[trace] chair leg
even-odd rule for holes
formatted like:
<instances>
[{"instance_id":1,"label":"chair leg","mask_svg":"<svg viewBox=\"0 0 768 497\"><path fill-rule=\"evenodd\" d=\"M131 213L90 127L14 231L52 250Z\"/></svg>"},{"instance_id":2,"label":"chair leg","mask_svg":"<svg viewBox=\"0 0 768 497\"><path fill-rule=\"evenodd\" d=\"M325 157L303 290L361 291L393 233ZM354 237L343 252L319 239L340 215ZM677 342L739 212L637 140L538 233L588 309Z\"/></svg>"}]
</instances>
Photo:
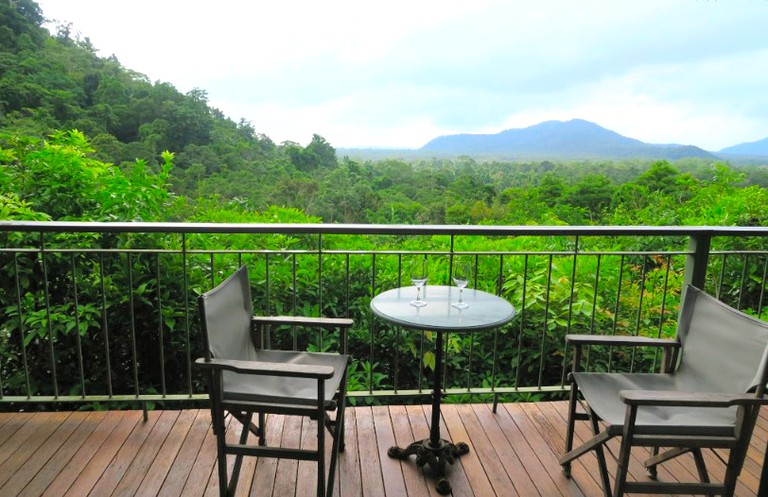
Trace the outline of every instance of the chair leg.
<instances>
[{"instance_id":1,"label":"chair leg","mask_svg":"<svg viewBox=\"0 0 768 497\"><path fill-rule=\"evenodd\" d=\"M617 471L614 484L614 490L613 497L623 497L625 491L626 481L632 444L633 444L634 428L637 415L637 406L631 405L627 407L623 428L622 438Z\"/></svg>"},{"instance_id":2,"label":"chair leg","mask_svg":"<svg viewBox=\"0 0 768 497\"><path fill-rule=\"evenodd\" d=\"M577 400L578 388L575 382L572 382L569 400L569 407L568 414L567 431L565 441L565 452L566 454L572 450L575 429ZM562 470L565 476L569 478L571 477L571 462L562 463Z\"/></svg>"},{"instance_id":3,"label":"chair leg","mask_svg":"<svg viewBox=\"0 0 768 497\"><path fill-rule=\"evenodd\" d=\"M325 478L325 430L323 421L322 419L317 422L318 435L317 440L318 445L317 476L317 497L328 497L325 492L325 487L326 483Z\"/></svg>"},{"instance_id":4,"label":"chair leg","mask_svg":"<svg viewBox=\"0 0 768 497\"><path fill-rule=\"evenodd\" d=\"M223 421L224 416L222 411L218 411L217 413L213 414L214 432L216 433L217 447L217 460L219 483L220 497L225 497L229 496L226 454L226 439L225 441L226 434L225 425Z\"/></svg>"},{"instance_id":5,"label":"chair leg","mask_svg":"<svg viewBox=\"0 0 768 497\"><path fill-rule=\"evenodd\" d=\"M661 453L660 451L660 447L654 446L652 450L652 456L643 463L650 478L655 479L657 478L657 469L658 465L692 451L692 449L688 448L675 448L669 449Z\"/></svg>"},{"instance_id":6,"label":"chair leg","mask_svg":"<svg viewBox=\"0 0 768 497\"><path fill-rule=\"evenodd\" d=\"M735 448L731 449L728 460L724 481L727 491L724 495L728 497L732 496L735 492L736 482L738 477L741 472L749 447L749 442L752 436L755 424L760 411L760 407L756 407L745 410L744 419L742 423L742 428L738 436L740 441ZM766 485L763 479L766 472L765 467L761 470L761 478L758 495L761 496L766 495L765 490Z\"/></svg>"},{"instance_id":7,"label":"chair leg","mask_svg":"<svg viewBox=\"0 0 768 497\"><path fill-rule=\"evenodd\" d=\"M605 454L603 448L603 443L595 446L595 451L599 466L601 481L605 497L611 497L611 486L607 467ZM596 414L594 412L590 412L590 419L593 433L596 437L600 432L599 425Z\"/></svg>"},{"instance_id":8,"label":"chair leg","mask_svg":"<svg viewBox=\"0 0 768 497\"><path fill-rule=\"evenodd\" d=\"M243 426L247 426L251 433L258 437L264 436L261 427L254 424L252 420L253 416L252 415L248 418L248 412L241 412L233 411L229 413L240 422ZM250 422L246 420L250 418Z\"/></svg>"},{"instance_id":9,"label":"chair leg","mask_svg":"<svg viewBox=\"0 0 768 497\"><path fill-rule=\"evenodd\" d=\"M333 438L331 450L331 456L328 473L326 496L331 497L333 492L337 462L339 453L344 451L345 418L346 398L346 379L347 375L345 370L340 386L340 390L338 395L336 420L332 425L328 417L328 426ZM331 432L331 426L334 426Z\"/></svg>"},{"instance_id":10,"label":"chair leg","mask_svg":"<svg viewBox=\"0 0 768 497\"><path fill-rule=\"evenodd\" d=\"M341 399L337 409L337 414L335 423L333 441L331 451L331 456L328 473L328 478L326 496L330 497L333 492L337 462L339 454L342 450L344 443L344 423L345 401Z\"/></svg>"},{"instance_id":11,"label":"chair leg","mask_svg":"<svg viewBox=\"0 0 768 497\"><path fill-rule=\"evenodd\" d=\"M758 491L758 495L768 495L768 445L767 443L763 458L763 463L761 472L759 488Z\"/></svg>"},{"instance_id":12,"label":"chair leg","mask_svg":"<svg viewBox=\"0 0 768 497\"><path fill-rule=\"evenodd\" d=\"M259 437L259 442L258 442L260 446L266 446L266 415L263 411L258 413Z\"/></svg>"},{"instance_id":13,"label":"chair leg","mask_svg":"<svg viewBox=\"0 0 768 497\"><path fill-rule=\"evenodd\" d=\"M653 446L651 452L651 457L645 465L646 467L646 473L648 477L653 480L657 480L658 474L657 468L658 464L656 463L651 463L658 455L660 450L659 446Z\"/></svg>"},{"instance_id":14,"label":"chair leg","mask_svg":"<svg viewBox=\"0 0 768 497\"><path fill-rule=\"evenodd\" d=\"M347 371L345 370L342 379L339 394L336 422L336 436L339 440L339 452L345 452L345 417L347 382Z\"/></svg>"},{"instance_id":15,"label":"chair leg","mask_svg":"<svg viewBox=\"0 0 768 497\"><path fill-rule=\"evenodd\" d=\"M220 497L228 497L228 483L226 453L226 434L225 413L222 405L219 391L217 387L220 383L220 373L215 373L211 370L209 381L211 388L210 398L211 400L211 418L212 428L216 438L217 452L217 460L219 483L219 489Z\"/></svg>"},{"instance_id":16,"label":"chair leg","mask_svg":"<svg viewBox=\"0 0 768 497\"><path fill-rule=\"evenodd\" d=\"M734 496L736 484L739 472L737 468L733 459L733 456L730 456L728 462L725 475L723 482L726 488L726 492L722 495L725 497L732 497ZM758 493L758 495L762 496L762 493Z\"/></svg>"},{"instance_id":17,"label":"chair leg","mask_svg":"<svg viewBox=\"0 0 768 497\"><path fill-rule=\"evenodd\" d=\"M703 483L709 483L710 481L708 473L701 449L695 448L696 449L691 449L695 462L700 481Z\"/></svg>"},{"instance_id":18,"label":"chair leg","mask_svg":"<svg viewBox=\"0 0 768 497\"><path fill-rule=\"evenodd\" d=\"M336 419L336 428L335 426L336 433L336 437L339 441L339 452L342 453L345 451L345 420L344 409L341 409L338 413ZM344 402L345 407L346 402Z\"/></svg>"},{"instance_id":19,"label":"chair leg","mask_svg":"<svg viewBox=\"0 0 768 497\"><path fill-rule=\"evenodd\" d=\"M746 455L747 447L742 447L745 443L743 443L738 446L730 450L723 482L726 488L726 492L722 495L725 497L733 497L738 477L741 471L744 459ZM759 496L763 496L763 493L758 493ZM763 483L761 482L760 486L762 487Z\"/></svg>"},{"instance_id":20,"label":"chair leg","mask_svg":"<svg viewBox=\"0 0 768 497\"><path fill-rule=\"evenodd\" d=\"M323 379L318 379L317 400L317 409L315 413L317 420L317 497L326 497L325 492L325 433L326 429L325 425L326 415L324 401L325 395L324 390L325 384Z\"/></svg>"},{"instance_id":21,"label":"chair leg","mask_svg":"<svg viewBox=\"0 0 768 497\"><path fill-rule=\"evenodd\" d=\"M620 450L618 464L616 477L615 477L613 497L623 497L626 480L628 473L628 467L631 450L631 440L626 440L623 436Z\"/></svg>"},{"instance_id":22,"label":"chair leg","mask_svg":"<svg viewBox=\"0 0 768 497\"><path fill-rule=\"evenodd\" d=\"M243 459L243 454L237 454L228 486L230 495L235 495L236 486L239 479L239 475ZM251 423L253 416L253 412L248 412L243 420L241 434L239 440L239 445L246 445L247 440L251 429Z\"/></svg>"}]
</instances>

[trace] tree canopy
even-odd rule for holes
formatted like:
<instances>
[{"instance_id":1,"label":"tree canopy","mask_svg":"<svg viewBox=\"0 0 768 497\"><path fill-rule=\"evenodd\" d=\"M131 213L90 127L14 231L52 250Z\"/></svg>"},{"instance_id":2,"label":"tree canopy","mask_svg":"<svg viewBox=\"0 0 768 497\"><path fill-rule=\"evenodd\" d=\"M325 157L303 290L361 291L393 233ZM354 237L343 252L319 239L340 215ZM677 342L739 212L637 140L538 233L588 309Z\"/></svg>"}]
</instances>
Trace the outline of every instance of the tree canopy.
<instances>
[{"instance_id":1,"label":"tree canopy","mask_svg":"<svg viewBox=\"0 0 768 497\"><path fill-rule=\"evenodd\" d=\"M221 207L234 202L256 213L275 207L294 209L325 222L365 223L630 224L766 224L764 188L768 183L768 168L754 166L740 169L702 159L682 159L674 162L629 160L620 162L477 162L470 157L410 161L391 159L373 161L338 157L335 148L323 137L315 133L306 146L290 141L276 144L254 124L242 119L236 122L209 105L207 92L197 87L183 95L170 82L150 82L147 77L122 66L116 57L99 57L88 38L74 37L69 26L58 26L55 34L48 33L40 7L32 0L0 2L0 143L6 168L13 163L19 170L5 173L5 202L14 197L40 214L56 218L182 219L197 213L194 205L215 199ZM110 205L91 191L107 188L94 184L108 177L114 182L108 188L146 188L144 181L173 201L174 208L104 211ZM68 196L78 200L59 203Z\"/></svg>"}]
</instances>

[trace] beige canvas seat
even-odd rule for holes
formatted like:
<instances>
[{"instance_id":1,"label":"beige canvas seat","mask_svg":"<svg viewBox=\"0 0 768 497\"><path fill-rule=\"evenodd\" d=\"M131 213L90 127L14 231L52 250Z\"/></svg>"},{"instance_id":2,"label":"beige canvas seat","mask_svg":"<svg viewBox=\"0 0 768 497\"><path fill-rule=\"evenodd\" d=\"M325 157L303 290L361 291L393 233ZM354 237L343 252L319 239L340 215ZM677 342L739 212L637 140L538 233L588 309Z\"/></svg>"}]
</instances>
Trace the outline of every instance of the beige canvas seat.
<instances>
[{"instance_id":1,"label":"beige canvas seat","mask_svg":"<svg viewBox=\"0 0 768 497\"><path fill-rule=\"evenodd\" d=\"M593 449L598 459L602 484L606 496L621 496L627 493L697 494L733 496L760 407L767 399L763 398L768 372L768 325L730 307L692 286L687 286L685 292L675 340L620 336L568 335L567 342L574 347L574 369L569 377L572 382L565 453L559 460L568 477L572 461ZM593 345L624 346L658 346L664 349L662 373L606 373L578 371L584 348ZM656 480L658 464L690 452L695 461L699 482L665 482ZM651 447L651 456L644 463L649 475L647 480L626 481L631 448L638 446ZM727 449L725 477L722 482L711 482L702 449ZM606 441L621 436L621 441L612 493L605 452ZM589 420L594 436L578 448L573 449L574 429L576 420ZM585 407L583 411L576 409L579 402Z\"/></svg>"},{"instance_id":2,"label":"beige canvas seat","mask_svg":"<svg viewBox=\"0 0 768 497\"><path fill-rule=\"evenodd\" d=\"M341 329L341 347L346 348L346 331L354 322L350 319L287 317L254 317L247 268L243 266L214 289L200 296L198 303L206 355L195 363L208 372L212 422L217 441L220 495L234 495L243 456L275 457L317 461L317 496L332 495L338 453L344 450L344 416L347 370L351 358L344 354L270 350L261 347L269 343L269 327L276 325L294 325ZM268 446L264 432L268 413L308 416L317 421L317 449L292 449ZM243 424L238 443L228 443L226 439L226 412ZM326 428L333 438L327 474L325 433ZM231 478L227 476L227 455L235 455ZM251 434L258 437L258 444L247 444ZM336 413L332 420L329 414Z\"/></svg>"}]
</instances>

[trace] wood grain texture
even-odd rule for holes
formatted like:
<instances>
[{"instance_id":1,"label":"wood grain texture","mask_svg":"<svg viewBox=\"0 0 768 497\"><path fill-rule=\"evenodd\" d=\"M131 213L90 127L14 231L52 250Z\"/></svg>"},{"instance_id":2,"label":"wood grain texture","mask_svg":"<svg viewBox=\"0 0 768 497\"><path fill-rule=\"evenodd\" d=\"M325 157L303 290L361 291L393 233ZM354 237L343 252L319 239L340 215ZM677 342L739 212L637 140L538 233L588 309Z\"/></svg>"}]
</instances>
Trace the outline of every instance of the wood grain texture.
<instances>
[{"instance_id":1,"label":"wood grain texture","mask_svg":"<svg viewBox=\"0 0 768 497\"><path fill-rule=\"evenodd\" d=\"M144 423L141 411L34 413L0 413L0 451L3 455L0 496L138 496L149 495L197 497L219 495L215 441L207 408L180 411L154 411ZM587 453L573 463L573 478L564 477L557 460L562 451L567 407L565 402L539 403L501 404L496 414L485 404L464 405L444 404L442 408L442 438L468 443L471 451L461 457L446 471L455 496L602 497L595 456ZM348 407L346 428L346 451L340 455L334 494L338 497L438 497L432 475L416 465L413 456L404 462L385 455L390 445L403 445L428 436L431 407L427 405ZM264 458L245 458L237 496L255 495L273 497L314 495L316 474L310 463ZM290 416L271 415L266 426L269 442L289 447L312 447L316 442L316 422ZM768 434L768 415L762 411L736 492L741 497L756 496ZM659 479L666 481L684 481L696 476L692 458L684 456L659 467ZM629 461L632 478L642 481L645 477L641 462L645 454L640 451ZM704 454L714 479L723 475L715 456ZM240 423L227 419L229 435L238 437ZM577 428L577 441L591 436L587 426Z\"/></svg>"}]
</instances>

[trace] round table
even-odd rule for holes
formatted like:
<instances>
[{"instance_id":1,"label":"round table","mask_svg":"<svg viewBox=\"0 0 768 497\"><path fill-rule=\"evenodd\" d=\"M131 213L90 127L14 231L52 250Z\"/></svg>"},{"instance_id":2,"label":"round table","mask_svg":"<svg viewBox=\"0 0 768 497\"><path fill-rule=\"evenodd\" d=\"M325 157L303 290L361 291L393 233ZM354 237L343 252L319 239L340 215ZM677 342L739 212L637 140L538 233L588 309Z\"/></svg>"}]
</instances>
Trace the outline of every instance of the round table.
<instances>
[{"instance_id":1,"label":"round table","mask_svg":"<svg viewBox=\"0 0 768 497\"><path fill-rule=\"evenodd\" d=\"M465 443L453 443L440 437L440 412L443 366L443 333L493 329L511 321L515 315L515 308L504 299L489 293L472 289L463 289L463 300L470 306L463 309L454 308L451 304L458 301L459 288L449 286L426 286L423 291L423 300L427 302L426 306L416 307L409 304L416 296L416 288L412 286L388 290L374 297L370 304L373 314L387 321L410 329L435 331L435 360L430 435L429 439L412 442L407 448L391 447L387 453L392 457L403 459L415 454L418 466L428 464L438 477L437 490L442 494L450 493L451 487L445 476L446 462L452 464L455 458L467 453L469 449Z\"/></svg>"}]
</instances>

